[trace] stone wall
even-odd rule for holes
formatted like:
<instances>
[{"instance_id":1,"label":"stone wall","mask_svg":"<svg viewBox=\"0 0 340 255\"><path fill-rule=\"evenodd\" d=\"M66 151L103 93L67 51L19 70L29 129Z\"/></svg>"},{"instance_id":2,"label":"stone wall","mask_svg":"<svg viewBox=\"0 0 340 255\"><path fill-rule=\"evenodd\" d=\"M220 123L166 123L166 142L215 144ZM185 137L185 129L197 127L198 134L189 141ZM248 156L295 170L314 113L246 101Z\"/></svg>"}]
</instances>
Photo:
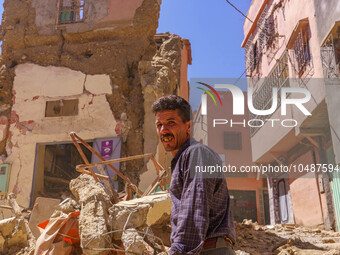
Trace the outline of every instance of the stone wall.
<instances>
[{"instance_id":1,"label":"stone wall","mask_svg":"<svg viewBox=\"0 0 340 255\"><path fill-rule=\"evenodd\" d=\"M10 179L9 191L16 193L19 204L26 206L33 202L31 193L35 184L42 188L41 178L36 178L34 171L37 144L70 142L69 132L74 131L84 139L90 140L111 137L122 137L122 150L121 157L150 153L157 154L157 160L166 167L169 158L159 145L154 126L154 117L151 111L151 105L159 96L184 93L188 97L187 64L191 64L190 42L170 33L155 36L160 10L160 0L132 0L128 2L115 0L91 0L85 1L83 22L71 24L58 24L59 0L5 0L2 24L2 57L0 61L0 154L12 168ZM75 116L45 117L46 101L78 99L78 112ZM135 160L121 163L121 171L136 184L140 183L141 174L147 171L156 173L149 163L143 160ZM145 178L147 187L151 182L153 176Z\"/></svg>"},{"instance_id":2,"label":"stone wall","mask_svg":"<svg viewBox=\"0 0 340 255\"><path fill-rule=\"evenodd\" d=\"M2 24L2 57L0 63L0 122L1 128L0 153L12 167L10 182L10 190L18 194L18 202L24 206L28 205L33 176L36 142L69 142L68 132L77 131L86 139L90 139L126 135L122 147L122 156L144 154L143 142L144 104L143 88L141 84L138 68L140 61L151 61L157 49L153 38L158 24L160 2L156 0L133 1L127 6L115 0L87 1L84 14L84 23L70 24L61 26L57 25L57 0L46 1L30 0L26 1L14 0L5 0ZM79 115L75 117L65 117L47 120L44 115L46 100L57 100L67 98L79 98ZM136 184L139 178L139 172L144 170L144 160L123 163L120 169ZM119 9L123 10L121 16L114 15ZM125 123L129 123L129 129L124 129Z\"/></svg>"}]
</instances>

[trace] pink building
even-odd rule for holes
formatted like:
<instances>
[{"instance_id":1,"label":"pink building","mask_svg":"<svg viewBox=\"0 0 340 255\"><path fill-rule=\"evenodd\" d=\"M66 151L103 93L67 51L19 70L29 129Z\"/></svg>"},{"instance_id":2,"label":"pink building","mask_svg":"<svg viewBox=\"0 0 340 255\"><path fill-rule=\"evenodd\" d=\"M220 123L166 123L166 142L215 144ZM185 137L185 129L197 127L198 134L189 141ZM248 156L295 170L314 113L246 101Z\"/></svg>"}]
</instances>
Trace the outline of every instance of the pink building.
<instances>
[{"instance_id":1,"label":"pink building","mask_svg":"<svg viewBox=\"0 0 340 255\"><path fill-rule=\"evenodd\" d=\"M227 174L227 181L232 201L231 204L233 215L235 220L241 222L245 219L251 219L261 224L269 224L269 210L267 186L266 179L257 178L257 173L250 173L240 172L241 168L245 166L255 166L251 157L250 128L241 124L248 121L249 117L249 112L245 111L245 115L239 116L233 115L232 98L231 92L224 92L220 91L219 94L221 98L223 106L214 104L213 100L209 96L207 102L207 115L202 115L199 109L194 118L194 138L199 141L207 145L220 155L226 167L229 167L230 171ZM228 120L229 123L221 125L214 126L214 119L220 119L222 118ZM240 124L230 124L230 120ZM246 98L246 93L243 94Z\"/></svg>"},{"instance_id":2,"label":"pink building","mask_svg":"<svg viewBox=\"0 0 340 255\"><path fill-rule=\"evenodd\" d=\"M340 202L339 198L340 186L338 172L310 171L312 167L318 164L325 164L328 169L335 167L340 163L339 124L339 87L339 57L336 49L339 42L339 1L303 0L299 1L279 0L253 0L247 15L251 22L247 18L244 23L244 40L241 46L245 48L246 66L246 72L248 79L248 87L254 91L252 98L255 109L262 110L269 110L273 103L272 92L276 88L280 96L286 88L295 88L310 92L311 98L302 105L312 115L307 115L294 105L286 105L287 110L285 115L282 111L281 99L279 100L277 109L269 115L264 116L252 114L250 119L258 119L265 122L261 127L251 127L252 159L258 164L282 167L289 166L302 169L298 174L293 171L283 172L267 175L270 201L270 209L271 223L294 223L309 226L321 225L328 229L339 229L340 215ZM274 128L271 122L265 119L276 120L278 124ZM293 93L289 93L288 98L299 98ZM294 122L294 125L283 125L289 121Z\"/></svg>"}]
</instances>

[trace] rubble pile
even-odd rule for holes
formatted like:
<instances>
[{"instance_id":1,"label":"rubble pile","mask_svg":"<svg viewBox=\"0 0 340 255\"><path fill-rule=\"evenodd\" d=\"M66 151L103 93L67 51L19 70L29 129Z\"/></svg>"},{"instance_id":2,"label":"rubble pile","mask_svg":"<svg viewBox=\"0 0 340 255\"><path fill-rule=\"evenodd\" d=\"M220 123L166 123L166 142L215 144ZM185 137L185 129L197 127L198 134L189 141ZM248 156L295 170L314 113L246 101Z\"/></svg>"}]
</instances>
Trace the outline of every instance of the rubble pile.
<instances>
[{"instance_id":1,"label":"rubble pile","mask_svg":"<svg viewBox=\"0 0 340 255\"><path fill-rule=\"evenodd\" d=\"M89 175L83 174L70 182L70 189L75 199L68 198L58 205L49 220L38 225L42 233L36 241L28 226L27 220L22 216L14 198L11 205L16 212L14 217L0 221L0 254L20 254L24 255L43 254L79 254L93 255L106 254L168 254L170 245L170 222L171 202L169 193L161 192L135 199L114 203L114 199L110 197L102 184ZM340 255L340 232L328 231L317 228L310 228L289 224L272 225L263 226L245 219L242 223L235 223L237 235L237 240L235 248L236 254L241 255L273 254L284 255L292 254L307 255L313 254Z\"/></svg>"},{"instance_id":2,"label":"rubble pile","mask_svg":"<svg viewBox=\"0 0 340 255\"><path fill-rule=\"evenodd\" d=\"M113 204L103 185L99 182L96 182L92 176L84 174L70 182L70 189L76 200L68 199L60 204L52 215L48 224L45 229L49 234L42 233L37 242L36 254L38 254L55 249L63 249L64 254L106 254L110 252L124 252L120 254L161 254L167 251L167 246L170 246L170 214L171 206L170 197L167 192L162 192L147 196L127 201L123 201ZM68 225L68 223L59 223L67 225L66 230L61 227L55 228L50 226L57 221L64 222L69 220L71 215L77 212L77 225ZM56 233L55 240L50 242L52 228ZM69 230L76 227L79 231L78 235L70 236L75 233ZM59 239L57 235L62 236L70 237L71 241ZM49 245L45 244L49 241Z\"/></svg>"},{"instance_id":3,"label":"rubble pile","mask_svg":"<svg viewBox=\"0 0 340 255\"><path fill-rule=\"evenodd\" d=\"M170 224L170 213L171 207L170 196L167 192L163 192L137 199L121 202L114 205L109 209L109 223L112 230L114 240L117 244L121 240L126 252L129 252L133 254L160 254L166 251L166 246L170 246L170 236L171 230L169 226Z\"/></svg>"},{"instance_id":4,"label":"rubble pile","mask_svg":"<svg viewBox=\"0 0 340 255\"><path fill-rule=\"evenodd\" d=\"M15 216L10 218L4 219L0 221L0 254L5 254L30 255L34 253L35 247L35 242L36 240L29 227L28 222L18 204L16 201L16 194L10 193L7 198L10 205Z\"/></svg>"},{"instance_id":5,"label":"rubble pile","mask_svg":"<svg viewBox=\"0 0 340 255\"><path fill-rule=\"evenodd\" d=\"M250 220L245 220L241 223L236 223L237 242L235 248L237 255L245 255L249 254L254 255L274 254L285 255L293 254L304 255L319 255L323 254L332 255L340 255L340 233L338 232L322 230L317 228L310 228L299 226L292 224L280 224L273 226L269 225L263 226L254 223Z\"/></svg>"},{"instance_id":6,"label":"rubble pile","mask_svg":"<svg viewBox=\"0 0 340 255\"><path fill-rule=\"evenodd\" d=\"M26 231L24 222L22 220L18 220L14 217L6 219L0 221L0 254L13 254L17 252L27 244L27 233Z\"/></svg>"}]
</instances>

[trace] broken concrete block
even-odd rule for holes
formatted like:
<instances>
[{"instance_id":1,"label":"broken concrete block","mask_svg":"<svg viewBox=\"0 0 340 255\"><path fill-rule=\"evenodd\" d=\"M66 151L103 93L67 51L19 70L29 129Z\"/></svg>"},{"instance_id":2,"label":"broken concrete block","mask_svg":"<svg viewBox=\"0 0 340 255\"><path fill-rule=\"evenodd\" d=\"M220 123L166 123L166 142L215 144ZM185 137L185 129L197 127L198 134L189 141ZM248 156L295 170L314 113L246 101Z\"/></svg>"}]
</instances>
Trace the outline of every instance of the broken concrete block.
<instances>
[{"instance_id":1,"label":"broken concrete block","mask_svg":"<svg viewBox=\"0 0 340 255\"><path fill-rule=\"evenodd\" d=\"M146 226L146 222L147 214L149 210L150 206L148 205L144 205L134 206L130 206L125 203L130 201L125 201L114 205L114 206L109 209L109 215L110 213L109 222L111 224L111 228L115 230L121 230L129 228L141 228ZM117 240L121 239L122 232L113 232L113 239ZM120 204L123 203L123 205Z\"/></svg>"},{"instance_id":2,"label":"broken concrete block","mask_svg":"<svg viewBox=\"0 0 340 255\"><path fill-rule=\"evenodd\" d=\"M153 233L153 235L159 238L154 240L153 242L159 243L164 245L170 247L171 245L170 239L171 233L171 229L170 224L166 224L168 225L160 226L152 226L149 231ZM159 239L162 241L162 243L159 242Z\"/></svg>"},{"instance_id":3,"label":"broken concrete block","mask_svg":"<svg viewBox=\"0 0 340 255\"><path fill-rule=\"evenodd\" d=\"M110 216L110 220L111 228L115 230L122 230L128 228L134 228L136 229L154 225L160 225L170 223L170 218L171 204L170 197L169 193L164 192L136 199L127 201L123 201L116 204L112 206L109 210ZM114 239L120 239L122 232L115 232L114 235Z\"/></svg>"},{"instance_id":4,"label":"broken concrete block","mask_svg":"<svg viewBox=\"0 0 340 255\"><path fill-rule=\"evenodd\" d=\"M157 225L161 225L165 223L169 222L171 213L171 203L170 196L167 192L166 194L151 196L147 196L150 200L150 204L152 204L152 205L149 210L146 223L148 226Z\"/></svg>"},{"instance_id":5,"label":"broken concrete block","mask_svg":"<svg viewBox=\"0 0 340 255\"><path fill-rule=\"evenodd\" d=\"M106 223L106 220L108 217L106 204L102 201L97 201L93 200L83 205L79 218L79 232L81 237L81 241L83 245L83 250L84 254L103 254L103 251L96 251L90 250L93 248L97 249L103 248L107 248L111 242L109 235L105 235L108 231Z\"/></svg>"},{"instance_id":6,"label":"broken concrete block","mask_svg":"<svg viewBox=\"0 0 340 255\"><path fill-rule=\"evenodd\" d=\"M8 218L0 221L0 230L1 234L5 237L8 236L14 231L16 222L16 218L14 217L10 218Z\"/></svg>"},{"instance_id":7,"label":"broken concrete block","mask_svg":"<svg viewBox=\"0 0 340 255\"><path fill-rule=\"evenodd\" d=\"M22 221L20 225L20 229L14 233L12 237L8 238L7 242L7 246L9 247L18 246L26 246L27 244L27 233L25 229L24 222Z\"/></svg>"},{"instance_id":8,"label":"broken concrete block","mask_svg":"<svg viewBox=\"0 0 340 255\"><path fill-rule=\"evenodd\" d=\"M135 229L129 228L131 229L128 229L122 233L122 242L124 246L126 254L144 254L148 251L150 251L150 247L152 249L143 239L143 238ZM153 254L153 253L154 252L150 253Z\"/></svg>"},{"instance_id":9,"label":"broken concrete block","mask_svg":"<svg viewBox=\"0 0 340 255\"><path fill-rule=\"evenodd\" d=\"M0 251L1 249L1 243L3 238L5 240L3 246L2 244L2 249L4 249L16 246L18 247L27 245L27 234L24 221L22 220L17 220L14 216L13 218L5 219L0 221Z\"/></svg>"},{"instance_id":10,"label":"broken concrete block","mask_svg":"<svg viewBox=\"0 0 340 255\"><path fill-rule=\"evenodd\" d=\"M76 211L80 211L80 206L76 200L69 198L67 198L59 204L58 205L55 209L55 210L51 216L51 218L55 218L58 217L63 214L68 214Z\"/></svg>"},{"instance_id":11,"label":"broken concrete block","mask_svg":"<svg viewBox=\"0 0 340 255\"><path fill-rule=\"evenodd\" d=\"M79 217L79 231L84 255L85 254L95 255L96 254L106 254L106 252L101 250L94 250L97 249L108 248L111 242L109 235L105 235L108 231L106 221L108 218L108 210L110 203L110 199L103 186L100 182L95 182L94 177L84 174L75 179L70 182L70 189L81 205L81 211Z\"/></svg>"},{"instance_id":12,"label":"broken concrete block","mask_svg":"<svg viewBox=\"0 0 340 255\"><path fill-rule=\"evenodd\" d=\"M40 232L37 227L38 224L43 222L49 219L52 214L60 202L60 199L55 199L42 197L38 197L35 201L35 202L31 215L29 222L29 226L34 236L37 238L40 236Z\"/></svg>"},{"instance_id":13,"label":"broken concrete block","mask_svg":"<svg viewBox=\"0 0 340 255\"><path fill-rule=\"evenodd\" d=\"M93 199L99 200L106 201L107 205L110 205L110 199L103 186L100 182L96 182L92 176L84 174L83 174L78 177L78 178L71 180L70 185L70 189L72 193L78 201L80 204L88 202L90 200L95 200Z\"/></svg>"},{"instance_id":14,"label":"broken concrete block","mask_svg":"<svg viewBox=\"0 0 340 255\"><path fill-rule=\"evenodd\" d=\"M1 254L4 250L4 247L5 241L4 237L0 234L0 252Z\"/></svg>"}]
</instances>

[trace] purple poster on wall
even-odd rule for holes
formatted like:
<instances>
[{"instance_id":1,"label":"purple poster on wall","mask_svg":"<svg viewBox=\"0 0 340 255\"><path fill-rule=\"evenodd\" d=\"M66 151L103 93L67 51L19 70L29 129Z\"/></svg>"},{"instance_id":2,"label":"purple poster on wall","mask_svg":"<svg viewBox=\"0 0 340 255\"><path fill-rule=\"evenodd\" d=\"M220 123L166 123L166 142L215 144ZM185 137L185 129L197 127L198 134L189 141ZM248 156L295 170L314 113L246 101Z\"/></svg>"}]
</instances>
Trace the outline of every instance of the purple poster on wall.
<instances>
[{"instance_id":1,"label":"purple poster on wall","mask_svg":"<svg viewBox=\"0 0 340 255\"><path fill-rule=\"evenodd\" d=\"M109 160L111 157L113 149L113 141L111 140L107 140L105 141L101 141L101 155L107 160Z\"/></svg>"},{"instance_id":2,"label":"purple poster on wall","mask_svg":"<svg viewBox=\"0 0 340 255\"><path fill-rule=\"evenodd\" d=\"M117 159L121 157L121 139L120 137L117 137L113 138L95 139L93 143L93 148L99 153L107 160ZM110 169L110 168L105 165L102 166L106 172L108 176L109 176L114 188L118 191L118 181L116 173ZM92 154L91 164L92 163L96 163L104 161L100 159L94 154ZM120 170L120 164L121 163L117 162L112 164L116 169ZM99 173L96 167L94 167L95 173Z\"/></svg>"}]
</instances>

